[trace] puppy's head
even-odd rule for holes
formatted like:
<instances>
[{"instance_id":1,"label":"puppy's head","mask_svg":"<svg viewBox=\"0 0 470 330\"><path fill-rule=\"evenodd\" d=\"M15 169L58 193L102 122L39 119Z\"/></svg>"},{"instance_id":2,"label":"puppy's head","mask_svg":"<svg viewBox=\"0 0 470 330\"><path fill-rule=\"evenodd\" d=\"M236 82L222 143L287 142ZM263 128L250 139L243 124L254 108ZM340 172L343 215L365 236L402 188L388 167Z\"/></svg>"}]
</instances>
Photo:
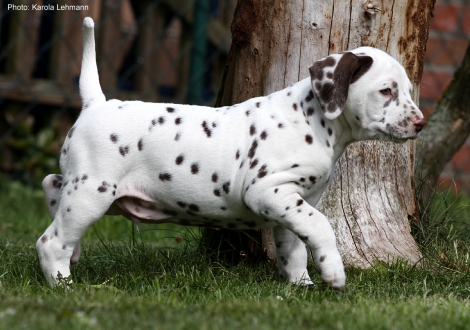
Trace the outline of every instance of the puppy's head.
<instances>
[{"instance_id":1,"label":"puppy's head","mask_svg":"<svg viewBox=\"0 0 470 330\"><path fill-rule=\"evenodd\" d=\"M362 47L351 51L332 55L314 63L310 70L313 91L316 99L326 118L332 120L337 118L341 115L351 130L355 140L366 140L370 139L400 142L416 138L424 125L423 115L411 98L412 86L403 67L394 59L383 51L369 47Z\"/></svg>"}]
</instances>

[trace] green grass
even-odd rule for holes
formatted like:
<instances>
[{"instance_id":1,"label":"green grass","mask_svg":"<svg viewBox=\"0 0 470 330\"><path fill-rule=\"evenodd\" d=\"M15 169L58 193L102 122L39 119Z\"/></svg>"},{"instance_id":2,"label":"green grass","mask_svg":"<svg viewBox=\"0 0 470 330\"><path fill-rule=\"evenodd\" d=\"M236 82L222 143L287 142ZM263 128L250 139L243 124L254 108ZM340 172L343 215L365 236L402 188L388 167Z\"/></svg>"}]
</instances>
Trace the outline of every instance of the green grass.
<instances>
[{"instance_id":1,"label":"green grass","mask_svg":"<svg viewBox=\"0 0 470 330\"><path fill-rule=\"evenodd\" d=\"M253 266L243 262L235 266L228 265L205 254L199 245L199 232L195 229L173 226L140 226L138 230L134 229L129 221L119 218L104 218L88 230L82 242L83 253L79 264L71 268L75 283L69 290L65 284L52 290L48 287L40 270L34 245L50 222L42 193L15 183L0 180L0 329L111 329L317 329L468 329L470 322L470 279L469 264L470 240L468 198L442 194L435 197L434 201L425 211L421 222L414 224L414 232L421 245L425 256L424 267L414 267L398 262L392 265L379 264L369 270L347 269L347 286L344 292L331 291L319 285L312 288L295 287L279 280L272 265ZM320 280L315 274L314 281L319 284Z\"/></svg>"}]
</instances>

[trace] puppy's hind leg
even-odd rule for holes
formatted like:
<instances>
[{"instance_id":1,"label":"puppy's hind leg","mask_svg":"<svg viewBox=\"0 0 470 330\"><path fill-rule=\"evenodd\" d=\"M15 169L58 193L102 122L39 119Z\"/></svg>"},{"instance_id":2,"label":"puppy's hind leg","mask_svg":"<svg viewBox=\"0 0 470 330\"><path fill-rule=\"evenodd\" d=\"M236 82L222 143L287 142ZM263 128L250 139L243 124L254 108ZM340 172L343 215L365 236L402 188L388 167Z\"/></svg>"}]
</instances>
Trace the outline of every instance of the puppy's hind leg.
<instances>
[{"instance_id":1,"label":"puppy's hind leg","mask_svg":"<svg viewBox=\"0 0 470 330\"><path fill-rule=\"evenodd\" d=\"M64 182L63 175L57 174L50 174L45 177L42 183L42 186L45 194L46 202L51 219L53 222L60 204L62 188L63 190L67 186L68 182ZM74 248L74 250L70 262L72 264L77 264L79 259L81 252L80 240Z\"/></svg>"},{"instance_id":2,"label":"puppy's hind leg","mask_svg":"<svg viewBox=\"0 0 470 330\"><path fill-rule=\"evenodd\" d=\"M103 189L103 182L99 182L91 179L81 180L78 177L69 181L65 178L62 184L60 196L59 205L55 210L54 219L43 235L37 240L36 247L39 256L41 267L47 280L51 286L56 285L58 277L68 277L70 274L70 262L79 241L86 229L91 225L102 217L114 200L110 189ZM47 191L45 196L50 196L51 191Z\"/></svg>"}]
</instances>

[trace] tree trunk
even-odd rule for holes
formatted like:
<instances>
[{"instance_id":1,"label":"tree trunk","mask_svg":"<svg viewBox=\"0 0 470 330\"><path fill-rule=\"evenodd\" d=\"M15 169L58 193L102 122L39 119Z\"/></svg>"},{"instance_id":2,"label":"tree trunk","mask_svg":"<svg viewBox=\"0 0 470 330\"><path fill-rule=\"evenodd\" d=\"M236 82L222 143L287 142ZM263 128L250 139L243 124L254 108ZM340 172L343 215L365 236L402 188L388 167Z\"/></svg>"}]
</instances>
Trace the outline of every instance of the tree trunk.
<instances>
[{"instance_id":1,"label":"tree trunk","mask_svg":"<svg viewBox=\"0 0 470 330\"><path fill-rule=\"evenodd\" d=\"M426 203L433 189L436 185L438 179L445 166L466 140L470 132L470 42L460 68L455 72L453 80L447 88L430 118L425 128L418 139L418 148L416 170L416 176L422 179L422 193L420 197L423 203Z\"/></svg>"},{"instance_id":2,"label":"tree trunk","mask_svg":"<svg viewBox=\"0 0 470 330\"><path fill-rule=\"evenodd\" d=\"M240 0L232 24L233 43L216 105L230 105L257 96L265 95L281 89L308 76L308 69L315 61L328 55L363 46L373 46L386 51L402 63L414 85L414 100L417 104L430 16L433 0L410 0L382 1L380 6L371 1L345 0L314 1L288 0L275 0L269 3L257 0ZM417 216L418 210L414 195L413 169L414 159L414 142L408 142L403 145L381 142L362 142L351 145L338 162L334 179L316 208L327 216L335 229L338 245L346 265L365 267L378 260L388 261L394 258L401 258L415 263L420 257L420 253L410 233L409 216ZM241 253L258 256L263 255L275 261L271 230L249 231L249 236L262 243L261 247L250 238L234 232L222 231L212 235L212 246L219 247L228 242Z\"/></svg>"}]
</instances>

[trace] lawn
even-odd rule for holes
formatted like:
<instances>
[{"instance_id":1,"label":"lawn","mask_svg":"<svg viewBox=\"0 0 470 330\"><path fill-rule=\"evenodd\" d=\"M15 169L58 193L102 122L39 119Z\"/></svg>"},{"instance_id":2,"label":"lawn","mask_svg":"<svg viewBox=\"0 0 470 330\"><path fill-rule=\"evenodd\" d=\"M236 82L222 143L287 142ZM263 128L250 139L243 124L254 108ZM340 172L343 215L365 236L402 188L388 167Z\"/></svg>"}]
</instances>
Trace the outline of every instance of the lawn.
<instances>
[{"instance_id":1,"label":"lawn","mask_svg":"<svg viewBox=\"0 0 470 330\"><path fill-rule=\"evenodd\" d=\"M140 226L134 229L130 222L122 218L104 218L88 230L82 242L83 251L80 263L72 268L74 282L69 290L65 285L52 289L48 287L39 267L34 244L50 222L41 191L27 188L17 183L0 180L0 329L126 329L389 329L468 329L470 325L470 275L469 271L470 231L467 225L470 213L466 206L470 200L464 197L457 198L447 193L437 196L432 204L423 210L425 217L421 223L414 226L414 232L421 245L425 258L423 267L415 267L398 262L392 265L377 264L369 270L347 269L347 286L344 292L333 291L318 285L311 288L296 287L280 281L273 266L264 264L254 266L244 262L234 266L208 256L200 246L199 230L175 226ZM317 275L313 280L318 284L320 280Z\"/></svg>"}]
</instances>

